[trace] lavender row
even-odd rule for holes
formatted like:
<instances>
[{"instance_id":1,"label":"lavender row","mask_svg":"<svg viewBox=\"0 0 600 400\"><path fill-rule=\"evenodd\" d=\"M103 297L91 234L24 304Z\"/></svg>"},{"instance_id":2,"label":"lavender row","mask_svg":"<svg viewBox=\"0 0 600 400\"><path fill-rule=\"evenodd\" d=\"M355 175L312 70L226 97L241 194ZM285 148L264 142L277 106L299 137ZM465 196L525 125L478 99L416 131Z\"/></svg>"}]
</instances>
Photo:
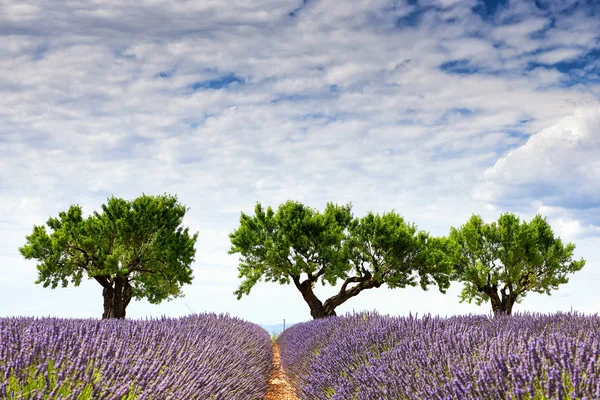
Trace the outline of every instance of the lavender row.
<instances>
[{"instance_id":1,"label":"lavender row","mask_svg":"<svg viewBox=\"0 0 600 400\"><path fill-rule=\"evenodd\" d=\"M87 320L43 318L0 318L0 398L60 399L261 399L265 394L272 361L271 339L268 333L257 325L224 315L204 314L175 319L165 318L145 321L125 320Z\"/></svg>"},{"instance_id":2,"label":"lavender row","mask_svg":"<svg viewBox=\"0 0 600 400\"><path fill-rule=\"evenodd\" d=\"M521 314L506 317L466 316L446 318L434 317L390 317L367 313L313 321L295 325L284 332L279 339L283 365L301 400L440 399L600 399L600 316L580 316L576 313L540 314Z\"/></svg>"}]
</instances>

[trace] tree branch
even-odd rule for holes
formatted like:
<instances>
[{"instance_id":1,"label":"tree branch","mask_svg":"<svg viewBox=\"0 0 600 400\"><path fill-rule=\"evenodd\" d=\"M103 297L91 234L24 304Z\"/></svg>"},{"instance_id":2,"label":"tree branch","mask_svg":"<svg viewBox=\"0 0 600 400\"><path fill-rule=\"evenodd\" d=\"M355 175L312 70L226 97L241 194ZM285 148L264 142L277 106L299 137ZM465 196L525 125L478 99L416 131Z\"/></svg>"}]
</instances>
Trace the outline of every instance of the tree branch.
<instances>
[{"instance_id":1,"label":"tree branch","mask_svg":"<svg viewBox=\"0 0 600 400\"><path fill-rule=\"evenodd\" d=\"M345 280L339 292L325 301L323 305L327 311L333 311L338 306L342 304L349 299L359 294L363 290L381 286L382 283L374 280L371 274L367 270L367 275L360 277L350 277ZM357 283L359 284L349 289L347 288L350 283Z\"/></svg>"},{"instance_id":2,"label":"tree branch","mask_svg":"<svg viewBox=\"0 0 600 400\"><path fill-rule=\"evenodd\" d=\"M108 289L112 289L112 280L109 278L105 276L94 276L94 279L99 283L105 288Z\"/></svg>"},{"instance_id":3,"label":"tree branch","mask_svg":"<svg viewBox=\"0 0 600 400\"><path fill-rule=\"evenodd\" d=\"M341 294L345 293L348 285L351 283L358 283L362 282L366 280L364 277L350 277L345 280L339 292L337 293Z\"/></svg>"},{"instance_id":4,"label":"tree branch","mask_svg":"<svg viewBox=\"0 0 600 400\"><path fill-rule=\"evenodd\" d=\"M300 280L300 276L298 275L290 275L295 285L299 290L301 286Z\"/></svg>"},{"instance_id":5,"label":"tree branch","mask_svg":"<svg viewBox=\"0 0 600 400\"><path fill-rule=\"evenodd\" d=\"M92 261L92 267L93 265L93 257L90 257L86 251L78 246L69 244L68 246L67 244L67 249L73 249L81 252L85 256L85 260L88 265L90 264L90 261ZM93 271L84 264L79 265L89 273Z\"/></svg>"},{"instance_id":6,"label":"tree branch","mask_svg":"<svg viewBox=\"0 0 600 400\"><path fill-rule=\"evenodd\" d=\"M128 271L131 273L136 272L140 272L153 274L158 273L166 280L170 280L169 279L162 270L158 269L154 270L147 269L142 267L137 267L137 265L142 265L138 263L135 268L134 268ZM163 266L166 262L162 262Z\"/></svg>"},{"instance_id":7,"label":"tree branch","mask_svg":"<svg viewBox=\"0 0 600 400\"><path fill-rule=\"evenodd\" d=\"M311 279L314 283L320 276L324 275L324 274L326 270L325 266L322 266L317 272L314 276L313 274ZM309 275L309 279L311 276L312 275Z\"/></svg>"}]
</instances>

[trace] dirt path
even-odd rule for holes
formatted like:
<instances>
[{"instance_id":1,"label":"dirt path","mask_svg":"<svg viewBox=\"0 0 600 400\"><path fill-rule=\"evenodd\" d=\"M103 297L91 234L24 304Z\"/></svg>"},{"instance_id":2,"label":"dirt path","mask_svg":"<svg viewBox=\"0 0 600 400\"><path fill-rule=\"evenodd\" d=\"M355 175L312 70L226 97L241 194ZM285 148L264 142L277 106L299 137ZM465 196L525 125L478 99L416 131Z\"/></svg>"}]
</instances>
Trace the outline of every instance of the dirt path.
<instances>
[{"instance_id":1,"label":"dirt path","mask_svg":"<svg viewBox=\"0 0 600 400\"><path fill-rule=\"evenodd\" d=\"M280 362L279 346L274 343L273 348L274 357L273 358L273 367L269 381L268 390L263 400L298 400L291 385L288 383Z\"/></svg>"}]
</instances>

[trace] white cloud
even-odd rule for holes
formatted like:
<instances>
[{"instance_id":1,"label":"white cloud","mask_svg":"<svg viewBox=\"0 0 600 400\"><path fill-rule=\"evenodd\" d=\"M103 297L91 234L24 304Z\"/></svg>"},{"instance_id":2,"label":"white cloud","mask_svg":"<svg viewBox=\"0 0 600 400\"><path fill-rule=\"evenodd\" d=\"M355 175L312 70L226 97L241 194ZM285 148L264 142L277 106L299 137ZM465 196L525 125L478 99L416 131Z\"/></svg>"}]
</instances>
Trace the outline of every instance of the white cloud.
<instances>
[{"instance_id":1,"label":"white cloud","mask_svg":"<svg viewBox=\"0 0 600 400\"><path fill-rule=\"evenodd\" d=\"M561 218L556 221L558 225L558 229L561 237L564 237L568 240L572 240L588 236L600 236L600 227L594 226L584 226L577 220L566 220Z\"/></svg>"},{"instance_id":2,"label":"white cloud","mask_svg":"<svg viewBox=\"0 0 600 400\"><path fill-rule=\"evenodd\" d=\"M599 207L596 194L600 189L600 163L597 156L600 152L600 108L595 107L587 109L579 109L573 115L565 117L556 124L544 129L530 137L526 143L498 160L494 166L485 170L484 181L474 194L478 198L497 203L525 203L537 200L548 206L571 207L582 209Z\"/></svg>"},{"instance_id":3,"label":"white cloud","mask_svg":"<svg viewBox=\"0 0 600 400\"><path fill-rule=\"evenodd\" d=\"M517 49L522 52L533 51L539 44L535 40L530 38L530 34L541 30L548 25L550 21L545 18L526 18L520 22L500 26L494 29L491 36L496 40L500 41L509 46Z\"/></svg>"},{"instance_id":4,"label":"white cloud","mask_svg":"<svg viewBox=\"0 0 600 400\"><path fill-rule=\"evenodd\" d=\"M528 63L544 56L550 61L573 57L564 52L530 55L549 48L592 50L600 33L594 17L580 14L555 18L555 26L549 27L549 17L517 3L501 8L491 23L472 12L473 1L431 1L424 13L404 2L375 1L355 2L352 7L334 1L241 1L227 2L149 1L133 4L117 1L45 2L41 13L37 3L23 2L0 16L3 26L0 69L11 72L0 76L0 147L0 217L17 226L0 225L5 247L0 247L1 277L11 276L27 289L4 298L7 281L0 277L0 303L32 295L37 301L34 313L46 313L41 296L64 296L34 287L35 267L16 252L33 226L79 202L89 214L113 195L130 199L142 194L175 193L192 210L184 222L200 234L194 284L186 289L191 308L226 311L260 321L267 309L291 319L307 317L306 307L293 288L263 285L241 302L234 301L237 256L227 255L228 235L237 225L240 211L251 213L256 201L275 206L291 197L321 209L327 201L353 202L357 214L394 209L423 228L441 235L476 212L491 217L509 206L513 182L522 182L518 194L528 204L563 207L553 218L578 238L592 233L590 210L572 213L564 198L520 190L539 180L546 159L556 176L548 180L556 192L597 194L597 144L593 114L578 110L598 107L599 85L562 86L567 75L555 69L526 69ZM132 304L132 315L189 312L184 303L178 300L164 305ZM221 79L232 74L244 81L220 88L192 90L192 84ZM71 292L81 295L82 309L100 309L99 293L83 290ZM465 59L476 70L473 74L444 71L439 66ZM467 310L436 297L429 309L443 314ZM491 166L480 193L492 205L470 197L482 171ZM388 292L369 294L370 305L385 304ZM397 291L394 311L406 303L410 292ZM493 23L520 14L521 22ZM51 312L69 316L69 309ZM359 309L362 299L348 304Z\"/></svg>"},{"instance_id":5,"label":"white cloud","mask_svg":"<svg viewBox=\"0 0 600 400\"><path fill-rule=\"evenodd\" d=\"M536 68L529 72L529 76L535 81L542 87L553 85L558 83L563 76L558 70L550 68L540 67L541 68Z\"/></svg>"},{"instance_id":6,"label":"white cloud","mask_svg":"<svg viewBox=\"0 0 600 400\"><path fill-rule=\"evenodd\" d=\"M21 22L26 22L38 19L42 10L38 5L32 4L22 4L4 4L2 8L6 18L12 21Z\"/></svg>"},{"instance_id":7,"label":"white cloud","mask_svg":"<svg viewBox=\"0 0 600 400\"><path fill-rule=\"evenodd\" d=\"M580 49L572 48L562 48L548 51L541 54L537 57L538 61L545 64L553 64L570 59L580 55L584 52Z\"/></svg>"}]
</instances>

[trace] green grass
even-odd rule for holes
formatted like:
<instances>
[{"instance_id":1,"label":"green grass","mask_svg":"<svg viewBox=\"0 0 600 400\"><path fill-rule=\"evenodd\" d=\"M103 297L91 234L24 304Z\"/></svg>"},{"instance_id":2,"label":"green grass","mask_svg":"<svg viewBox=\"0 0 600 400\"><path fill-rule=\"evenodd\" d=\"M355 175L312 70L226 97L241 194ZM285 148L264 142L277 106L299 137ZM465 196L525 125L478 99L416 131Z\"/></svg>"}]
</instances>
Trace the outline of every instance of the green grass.
<instances>
[{"instance_id":1,"label":"green grass","mask_svg":"<svg viewBox=\"0 0 600 400\"><path fill-rule=\"evenodd\" d=\"M56 389L52 399L49 394L43 396L43 399L51 400L57 397L65 398L71 396L76 388L82 388L76 400L93 400L92 395L95 386L100 385L102 378L100 371L91 371L92 382L84 383L66 379L58 385L58 376L59 370L55 368L54 361L48 360L46 369L39 370L37 366L33 365L26 369L25 376L17 377L12 369L7 381L7 399L12 400L29 398L38 392L49 393ZM129 392L120 398L120 400L135 400L137 396L133 387Z\"/></svg>"}]
</instances>

